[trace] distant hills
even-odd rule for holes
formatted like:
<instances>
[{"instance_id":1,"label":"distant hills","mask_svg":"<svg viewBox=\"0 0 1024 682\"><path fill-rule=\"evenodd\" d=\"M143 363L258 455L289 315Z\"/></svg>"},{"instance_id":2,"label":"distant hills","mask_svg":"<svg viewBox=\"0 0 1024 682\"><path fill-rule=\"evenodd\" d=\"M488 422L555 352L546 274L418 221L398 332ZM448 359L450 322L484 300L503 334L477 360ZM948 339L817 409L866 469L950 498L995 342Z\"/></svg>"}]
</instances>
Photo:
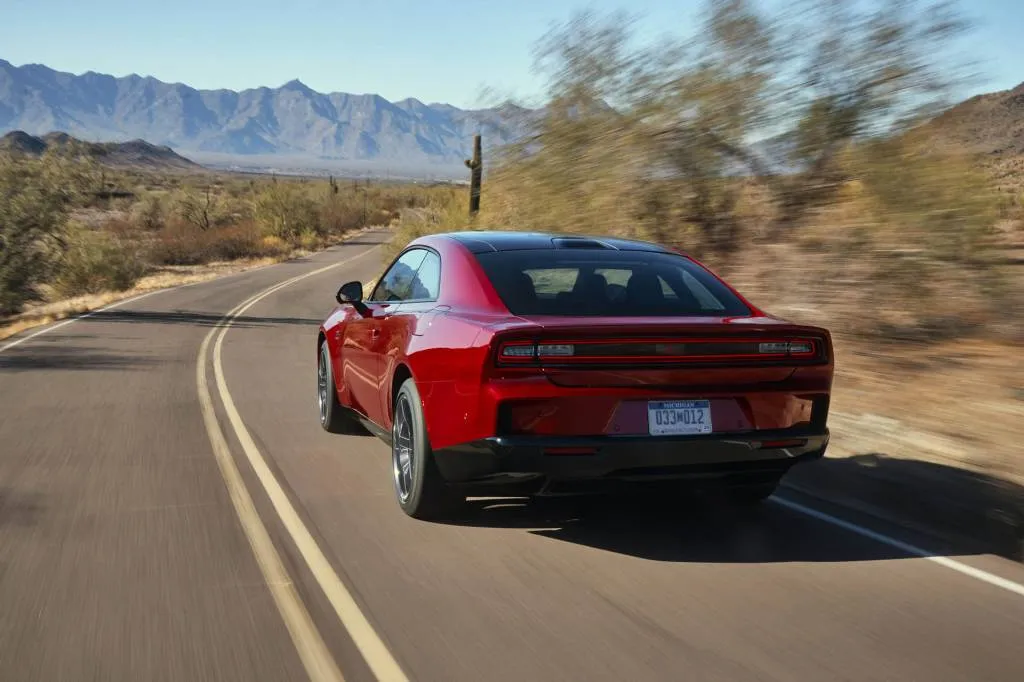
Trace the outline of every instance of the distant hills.
<instances>
[{"instance_id":1,"label":"distant hills","mask_svg":"<svg viewBox=\"0 0 1024 682\"><path fill-rule=\"evenodd\" d=\"M425 104L412 98L393 103L375 94L318 93L296 79L276 88L263 87L245 90L199 90L189 86L136 75L117 77L91 72L76 76L36 64L17 66L0 59L0 134L17 129L36 136L57 130L91 142L121 142L141 138L159 146L169 147L191 157L286 157L290 159L367 162L399 169L410 167L458 167L470 155L473 134L482 132L489 148L509 141L519 134L517 122L526 111L512 106L501 109L464 110L445 104Z\"/></svg>"},{"instance_id":2,"label":"distant hills","mask_svg":"<svg viewBox=\"0 0 1024 682\"><path fill-rule=\"evenodd\" d=\"M956 145L969 151L1001 157L1014 157L1024 155L1024 82L1013 89L975 96L947 110L929 124L944 143Z\"/></svg>"},{"instance_id":3,"label":"distant hills","mask_svg":"<svg viewBox=\"0 0 1024 682\"><path fill-rule=\"evenodd\" d=\"M13 152L35 157L40 156L53 147L59 148L74 144L80 144L85 151L102 164L116 167L147 168L166 170L175 169L192 171L199 170L201 166L178 154L168 147L154 145L142 140L133 140L125 142L94 143L84 142L62 132L51 132L38 137L20 130L10 132L0 138L0 152Z\"/></svg>"}]
</instances>

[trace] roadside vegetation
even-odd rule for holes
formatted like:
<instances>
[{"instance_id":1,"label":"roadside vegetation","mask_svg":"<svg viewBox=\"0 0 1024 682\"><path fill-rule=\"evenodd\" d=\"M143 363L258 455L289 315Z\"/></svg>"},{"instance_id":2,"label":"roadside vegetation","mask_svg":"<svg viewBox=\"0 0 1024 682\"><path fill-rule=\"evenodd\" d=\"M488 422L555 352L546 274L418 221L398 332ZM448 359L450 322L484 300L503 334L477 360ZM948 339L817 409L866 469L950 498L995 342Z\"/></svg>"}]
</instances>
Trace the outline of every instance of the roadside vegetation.
<instances>
[{"instance_id":1,"label":"roadside vegetation","mask_svg":"<svg viewBox=\"0 0 1024 682\"><path fill-rule=\"evenodd\" d=\"M953 59L968 27L951 4L922 1L804 0L776 13L751 0L712 0L704 5L703 22L693 34L646 43L633 33L627 15L582 12L546 35L537 45L537 67L548 78L547 109L529 121L533 134L518 145L499 150L486 148L481 210L470 218L465 192L428 211L409 212L398 224L392 252L420 234L455 229L536 229L625 236L667 243L695 255L739 287L756 305L795 321L824 325L834 332L838 357L833 419L836 455L875 452L949 463L1024 481L1019 443L1024 439L1024 258L1024 176L1020 160L993 160L946 143L932 116L957 101L972 72ZM901 481L886 487L913 501L922 482ZM1024 535L1024 504L1012 513ZM872 459L878 473L899 469Z\"/></svg>"},{"instance_id":2,"label":"roadside vegetation","mask_svg":"<svg viewBox=\"0 0 1024 682\"><path fill-rule=\"evenodd\" d=\"M70 143L36 158L14 153L0 154L0 319L27 314L42 306L85 295L131 290L142 278L157 278L164 287L175 282L174 273L193 278L201 267L265 263L329 246L354 231L370 226L390 224L404 210L426 209L434 203L448 201L453 189L443 186L400 185L336 179L283 178L206 173L113 169L98 164L93 156Z\"/></svg>"},{"instance_id":3,"label":"roadside vegetation","mask_svg":"<svg viewBox=\"0 0 1024 682\"><path fill-rule=\"evenodd\" d=\"M966 26L949 3L917 2L806 0L772 14L754 0L710 0L695 34L646 44L631 33L629 16L580 13L544 37L537 45L537 67L548 79L547 110L530 122L533 134L516 146L489 152L481 212L471 222L478 228L549 229L649 239L685 249L752 292L756 303L849 333L893 339L932 340L982 331L1004 339L1021 338L1021 319L1006 316L1024 305L1024 289L1014 269L1003 267L1007 246L1020 238L1020 188L1001 191L992 174L967 153L937 149L928 119L952 103L970 73L951 58ZM403 221L394 248L423 232L467 227L465 198Z\"/></svg>"}]
</instances>

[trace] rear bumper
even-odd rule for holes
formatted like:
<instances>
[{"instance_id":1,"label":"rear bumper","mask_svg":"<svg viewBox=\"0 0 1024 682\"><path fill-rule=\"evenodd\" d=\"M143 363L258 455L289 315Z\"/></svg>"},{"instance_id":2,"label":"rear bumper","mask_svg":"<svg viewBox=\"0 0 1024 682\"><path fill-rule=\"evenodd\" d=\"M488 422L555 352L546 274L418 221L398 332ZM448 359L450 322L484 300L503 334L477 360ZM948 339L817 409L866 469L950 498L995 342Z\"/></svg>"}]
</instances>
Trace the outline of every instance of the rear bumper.
<instances>
[{"instance_id":1,"label":"rear bumper","mask_svg":"<svg viewBox=\"0 0 1024 682\"><path fill-rule=\"evenodd\" d=\"M822 458L828 445L829 433L827 428L812 432L793 429L714 435L659 437L642 436L548 437L521 436L488 438L434 451L434 458L442 475L449 483L479 486L524 482L532 480L592 482L604 481L631 482L741 478L781 475L795 464ZM801 440L799 445L777 447L771 442ZM557 449L571 449L590 451L585 454L560 454Z\"/></svg>"}]
</instances>

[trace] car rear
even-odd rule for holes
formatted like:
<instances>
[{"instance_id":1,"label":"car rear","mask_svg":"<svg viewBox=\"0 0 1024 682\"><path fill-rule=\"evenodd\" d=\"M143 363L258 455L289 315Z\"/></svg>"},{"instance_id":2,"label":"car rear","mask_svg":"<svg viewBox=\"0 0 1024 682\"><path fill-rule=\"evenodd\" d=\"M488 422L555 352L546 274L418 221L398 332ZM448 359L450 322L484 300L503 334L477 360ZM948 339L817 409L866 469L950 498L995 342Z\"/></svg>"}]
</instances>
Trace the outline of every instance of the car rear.
<instances>
[{"instance_id":1,"label":"car rear","mask_svg":"<svg viewBox=\"0 0 1024 682\"><path fill-rule=\"evenodd\" d=\"M607 489L642 481L775 481L794 464L822 456L828 441L827 419L833 371L832 342L826 329L793 324L764 315L696 261L667 251L608 248L598 242L594 246L480 253L475 256L511 315L487 328L489 349L476 421L490 436L438 454L438 463L448 480L479 484L533 481L549 493Z\"/></svg>"}]
</instances>

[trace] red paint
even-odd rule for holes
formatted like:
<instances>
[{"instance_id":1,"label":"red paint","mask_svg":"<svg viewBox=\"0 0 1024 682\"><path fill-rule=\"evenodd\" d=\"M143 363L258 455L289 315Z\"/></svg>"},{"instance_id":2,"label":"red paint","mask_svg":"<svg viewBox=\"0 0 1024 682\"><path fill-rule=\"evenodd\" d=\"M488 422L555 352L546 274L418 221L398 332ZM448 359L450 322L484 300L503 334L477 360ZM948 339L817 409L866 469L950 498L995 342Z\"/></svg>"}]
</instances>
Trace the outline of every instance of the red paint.
<instances>
[{"instance_id":1,"label":"red paint","mask_svg":"<svg viewBox=\"0 0 1024 682\"><path fill-rule=\"evenodd\" d=\"M320 328L331 350L339 400L385 430L391 430L392 398L399 373L411 374L422 396L428 435L435 449L499 435L499 427L518 433L558 435L646 434L646 400L691 397L710 400L715 431L778 429L809 421L813 401L829 397L833 376L833 348L827 329L793 324L758 309L725 283L752 311L748 316L722 317L638 318L519 317L510 314L475 256L461 243L442 234L420 237L406 248L425 247L440 255L442 284L436 301L416 303L368 303L361 314L350 304L338 305ZM500 344L538 340L545 343L658 342L777 342L810 339L815 345L814 358L721 353L712 356L688 355L633 358L608 367L609 357L545 358L539 363L498 358ZM506 421L499 426L499 411Z\"/></svg>"}]
</instances>

